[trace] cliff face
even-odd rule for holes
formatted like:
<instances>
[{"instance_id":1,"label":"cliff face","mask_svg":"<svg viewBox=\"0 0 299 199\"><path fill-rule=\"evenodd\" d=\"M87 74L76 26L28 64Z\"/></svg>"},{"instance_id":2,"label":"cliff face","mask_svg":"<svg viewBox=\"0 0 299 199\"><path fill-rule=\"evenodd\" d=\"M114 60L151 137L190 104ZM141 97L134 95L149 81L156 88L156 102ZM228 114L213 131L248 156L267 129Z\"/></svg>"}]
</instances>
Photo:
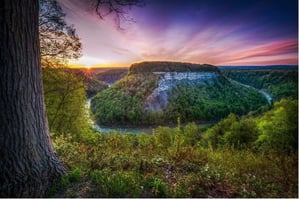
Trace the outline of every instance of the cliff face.
<instances>
[{"instance_id":1,"label":"cliff face","mask_svg":"<svg viewBox=\"0 0 299 199\"><path fill-rule=\"evenodd\" d=\"M218 71L216 72L217 71L213 72L152 72L156 75L159 75L160 77L159 81L158 86L152 93L152 94L148 96L144 103L144 109L150 111L160 111L167 107L168 101L168 92L176 86L176 85L181 84L187 84L191 86L193 86L197 84L202 84L213 83L219 76L220 75Z\"/></svg>"}]
</instances>

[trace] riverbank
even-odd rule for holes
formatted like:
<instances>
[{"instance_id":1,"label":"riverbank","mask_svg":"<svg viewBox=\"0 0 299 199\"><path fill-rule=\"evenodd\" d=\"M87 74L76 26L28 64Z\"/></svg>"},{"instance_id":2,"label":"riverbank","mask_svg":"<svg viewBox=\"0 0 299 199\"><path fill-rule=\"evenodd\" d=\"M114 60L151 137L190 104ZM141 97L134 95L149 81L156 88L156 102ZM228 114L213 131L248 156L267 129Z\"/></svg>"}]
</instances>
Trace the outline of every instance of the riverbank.
<instances>
[{"instance_id":1,"label":"riverbank","mask_svg":"<svg viewBox=\"0 0 299 199\"><path fill-rule=\"evenodd\" d=\"M90 113L90 109L91 101L92 97L87 100L86 106L88 110L87 114L90 120L90 122L92 126L95 130L99 132L106 133L115 131L125 133L142 134L140 133L152 134L153 130L154 129L160 126L165 126L170 128L174 128L177 127L177 124L171 124L151 126L116 126L114 125L110 126L100 125L91 119ZM234 80L229 79L231 80L230 81L248 88L253 89L262 94L266 99L268 103L268 104L272 104L273 100L270 94L264 89L259 90L251 86L243 84ZM197 125L199 128L204 129L210 127L214 124L218 122L219 121L210 121L208 122L198 122ZM186 125L187 124L182 124L182 126Z\"/></svg>"},{"instance_id":2,"label":"riverbank","mask_svg":"<svg viewBox=\"0 0 299 199\"><path fill-rule=\"evenodd\" d=\"M177 124L162 125L148 126L114 126L116 125L109 126L101 125L97 124L94 120L92 120L90 113L90 105L92 97L87 100L86 106L88 110L87 117L89 118L91 126L97 131L100 132L105 133L114 132L129 133L138 134L145 133L150 135L154 132L152 131L160 126L163 126L171 128L176 128L177 126ZM198 122L197 124L198 128L203 129L207 128L218 122L219 121L211 121L207 122ZM186 124L181 124L181 126L184 126L188 124Z\"/></svg>"},{"instance_id":3,"label":"riverbank","mask_svg":"<svg viewBox=\"0 0 299 199\"><path fill-rule=\"evenodd\" d=\"M114 132L129 133L138 134L145 133L150 135L152 134L154 129L158 128L159 126L168 127L172 129L177 127L177 125L165 125L153 126L145 127L147 126L135 127L127 127L113 126L109 126L97 125L97 124L93 127L98 131L104 133ZM205 129L215 124L217 122L209 122L205 123L201 123L197 124L198 128L201 129ZM183 127L188 124L182 124L181 126Z\"/></svg>"}]
</instances>

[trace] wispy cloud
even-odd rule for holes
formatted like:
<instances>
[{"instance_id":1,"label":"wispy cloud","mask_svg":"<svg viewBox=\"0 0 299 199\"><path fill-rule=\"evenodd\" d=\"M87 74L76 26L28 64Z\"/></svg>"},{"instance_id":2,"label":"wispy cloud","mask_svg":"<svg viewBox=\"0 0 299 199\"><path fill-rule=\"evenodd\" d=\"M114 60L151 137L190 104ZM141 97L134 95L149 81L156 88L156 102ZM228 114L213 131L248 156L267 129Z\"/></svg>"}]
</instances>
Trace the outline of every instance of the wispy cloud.
<instances>
[{"instance_id":1,"label":"wispy cloud","mask_svg":"<svg viewBox=\"0 0 299 199\"><path fill-rule=\"evenodd\" d=\"M67 13L67 20L75 25L83 43L83 57L80 62L85 61L84 57L94 57L112 63L130 63L145 60L161 60L184 61L199 63L208 63L218 65L235 65L296 64L298 60L297 15L297 5L295 0L284 1L280 0L273 1L265 0L240 1L228 0L224 3L216 0L212 1L204 0L182 2L174 0L159 1L155 0L147 1L147 6L133 10L131 14L138 23L129 25L125 31L119 31L110 19L102 21L94 14L90 14L91 10L81 1L75 0L59 0Z\"/></svg>"}]
</instances>

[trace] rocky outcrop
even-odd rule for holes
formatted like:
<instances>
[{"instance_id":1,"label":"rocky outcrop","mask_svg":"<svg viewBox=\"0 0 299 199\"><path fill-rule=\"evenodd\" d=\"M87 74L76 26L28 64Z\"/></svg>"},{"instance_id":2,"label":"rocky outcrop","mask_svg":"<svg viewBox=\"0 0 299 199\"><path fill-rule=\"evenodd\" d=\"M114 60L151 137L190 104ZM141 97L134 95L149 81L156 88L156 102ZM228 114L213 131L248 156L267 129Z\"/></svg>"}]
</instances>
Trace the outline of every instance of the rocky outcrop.
<instances>
[{"instance_id":1,"label":"rocky outcrop","mask_svg":"<svg viewBox=\"0 0 299 199\"><path fill-rule=\"evenodd\" d=\"M159 84L158 82L158 87L153 91L151 95L148 96L144 103L144 106L145 110L152 111L158 111L162 110L167 106L168 102L168 92L177 85L180 84L188 84L191 86L193 86L197 84L203 84L212 83L217 79L219 75L218 71L212 72L152 72L156 75L160 76Z\"/></svg>"}]
</instances>

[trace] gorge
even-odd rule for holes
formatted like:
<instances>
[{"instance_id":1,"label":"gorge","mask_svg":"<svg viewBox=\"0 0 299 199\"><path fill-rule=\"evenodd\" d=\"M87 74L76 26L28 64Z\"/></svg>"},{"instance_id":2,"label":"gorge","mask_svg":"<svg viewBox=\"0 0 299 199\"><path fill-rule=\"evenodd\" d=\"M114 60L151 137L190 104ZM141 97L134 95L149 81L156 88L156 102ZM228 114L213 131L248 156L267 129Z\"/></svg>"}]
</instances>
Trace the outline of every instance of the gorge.
<instances>
[{"instance_id":1,"label":"gorge","mask_svg":"<svg viewBox=\"0 0 299 199\"><path fill-rule=\"evenodd\" d=\"M193 121L197 123L207 122L220 119L225 117L230 113L235 113L241 115L257 109L262 106L267 104L267 100L264 95L254 88L245 86L235 82L224 76L218 68L214 66L205 64L196 64L173 62L144 62L131 65L127 75L109 88L97 94L91 102L91 109L95 116L97 122L103 125L121 125L133 126L156 125L172 125L177 123L178 117L183 122Z\"/></svg>"}]
</instances>

